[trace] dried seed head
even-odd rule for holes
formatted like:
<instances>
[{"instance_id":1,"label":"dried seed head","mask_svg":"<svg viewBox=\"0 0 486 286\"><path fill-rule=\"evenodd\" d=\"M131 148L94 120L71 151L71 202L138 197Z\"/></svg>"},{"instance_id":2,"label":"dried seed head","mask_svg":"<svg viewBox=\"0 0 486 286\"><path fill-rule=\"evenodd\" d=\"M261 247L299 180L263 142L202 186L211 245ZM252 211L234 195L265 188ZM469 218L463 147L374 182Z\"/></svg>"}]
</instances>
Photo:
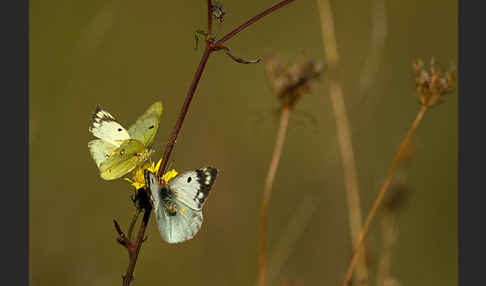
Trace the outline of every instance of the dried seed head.
<instances>
[{"instance_id":1,"label":"dried seed head","mask_svg":"<svg viewBox=\"0 0 486 286\"><path fill-rule=\"evenodd\" d=\"M310 60L302 56L289 66L285 67L273 56L270 56L265 59L265 70L272 90L277 96L282 105L292 108L303 95L310 93L315 82L322 74L324 70L324 66L320 61Z\"/></svg>"},{"instance_id":2,"label":"dried seed head","mask_svg":"<svg viewBox=\"0 0 486 286\"><path fill-rule=\"evenodd\" d=\"M434 58L432 57L428 71L421 60L414 60L412 63L412 68L414 72L418 97L421 104L430 107L438 104L442 102L442 97L453 92L455 89L454 84L456 80L456 70L452 68L446 72L443 72L441 68L435 62Z\"/></svg>"}]
</instances>

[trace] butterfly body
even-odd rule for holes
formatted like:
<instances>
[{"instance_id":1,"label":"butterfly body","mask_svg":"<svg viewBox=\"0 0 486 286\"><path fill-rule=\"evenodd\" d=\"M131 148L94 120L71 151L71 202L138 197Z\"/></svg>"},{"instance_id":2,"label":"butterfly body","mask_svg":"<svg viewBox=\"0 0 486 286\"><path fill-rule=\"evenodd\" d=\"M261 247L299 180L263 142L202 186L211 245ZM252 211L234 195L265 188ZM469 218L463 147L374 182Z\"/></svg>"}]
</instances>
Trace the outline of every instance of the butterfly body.
<instances>
[{"instance_id":1,"label":"butterfly body","mask_svg":"<svg viewBox=\"0 0 486 286\"><path fill-rule=\"evenodd\" d=\"M186 241L192 239L197 233L201 227L203 220L202 207L209 194L217 174L217 169L208 167L206 168L198 169L184 172L169 181L168 185L161 185L154 174L147 170L145 172L146 185L150 190L152 200L160 234L165 241L169 243L177 243Z\"/></svg>"},{"instance_id":2,"label":"butterfly body","mask_svg":"<svg viewBox=\"0 0 486 286\"><path fill-rule=\"evenodd\" d=\"M149 158L153 151L149 147L153 140L158 129L159 123L159 119L162 113L162 104L160 101L151 105L143 115L139 117L135 123L127 130L108 112L98 105L94 110L89 130L94 136L99 138L88 142L88 148L96 164L100 171L100 176L106 180L111 180L119 178L130 172Z\"/></svg>"}]
</instances>

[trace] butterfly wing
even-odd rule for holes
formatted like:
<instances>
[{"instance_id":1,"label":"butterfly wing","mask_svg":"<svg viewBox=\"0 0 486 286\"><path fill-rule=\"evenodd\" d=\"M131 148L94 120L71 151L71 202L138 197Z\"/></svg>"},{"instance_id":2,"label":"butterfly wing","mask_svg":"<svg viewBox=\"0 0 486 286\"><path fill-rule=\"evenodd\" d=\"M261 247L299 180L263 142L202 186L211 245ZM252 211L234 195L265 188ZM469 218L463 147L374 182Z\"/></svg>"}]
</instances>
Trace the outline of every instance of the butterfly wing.
<instances>
[{"instance_id":1,"label":"butterfly wing","mask_svg":"<svg viewBox=\"0 0 486 286\"><path fill-rule=\"evenodd\" d=\"M197 211L189 208L171 197L170 196L166 187L160 185L155 175L149 171L145 169L145 178L147 187L150 189L154 210L158 225L159 232L164 240L169 243L180 243L192 239L200 229L203 221L202 211Z\"/></svg>"},{"instance_id":2,"label":"butterfly wing","mask_svg":"<svg viewBox=\"0 0 486 286\"><path fill-rule=\"evenodd\" d=\"M183 203L193 210L201 210L202 207L205 201L208 196L217 174L217 168L207 167L184 172L169 181L169 189L172 196L177 200Z\"/></svg>"},{"instance_id":3,"label":"butterfly wing","mask_svg":"<svg viewBox=\"0 0 486 286\"><path fill-rule=\"evenodd\" d=\"M112 155L100 164L99 168L101 177L106 180L111 180L119 178L125 175L136 167L141 164L148 159L153 150L147 150L143 144L137 140L130 139L124 141L118 148L114 150Z\"/></svg>"},{"instance_id":4,"label":"butterfly wing","mask_svg":"<svg viewBox=\"0 0 486 286\"><path fill-rule=\"evenodd\" d=\"M159 126L159 120L163 110L162 101L157 101L149 107L145 113L137 119L137 121L127 130L131 138L136 139L143 143L146 147L151 144L155 136Z\"/></svg>"},{"instance_id":5,"label":"butterfly wing","mask_svg":"<svg viewBox=\"0 0 486 286\"><path fill-rule=\"evenodd\" d=\"M90 153L94 160L97 166L100 167L101 163L111 156L113 153L117 148L117 146L107 142L100 139L96 139L88 142L88 146Z\"/></svg>"},{"instance_id":6,"label":"butterfly wing","mask_svg":"<svg viewBox=\"0 0 486 286\"><path fill-rule=\"evenodd\" d=\"M130 139L130 136L128 132L120 123L116 121L114 117L99 105L97 105L93 113L91 122L89 130L94 136L103 140L116 146L120 146L124 140Z\"/></svg>"}]
</instances>

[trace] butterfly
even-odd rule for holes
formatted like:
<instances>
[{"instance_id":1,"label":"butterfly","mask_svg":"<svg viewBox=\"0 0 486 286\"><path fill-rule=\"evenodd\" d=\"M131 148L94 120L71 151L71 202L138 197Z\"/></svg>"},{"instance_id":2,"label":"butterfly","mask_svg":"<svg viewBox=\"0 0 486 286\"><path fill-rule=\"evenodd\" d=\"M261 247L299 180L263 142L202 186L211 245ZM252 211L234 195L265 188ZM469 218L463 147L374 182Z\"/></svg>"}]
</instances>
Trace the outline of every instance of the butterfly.
<instances>
[{"instance_id":1,"label":"butterfly","mask_svg":"<svg viewBox=\"0 0 486 286\"><path fill-rule=\"evenodd\" d=\"M107 180L111 180L119 178L130 172L136 167L146 161L154 151L149 148L155 136L159 126L159 120L163 110L162 102L157 101L148 108L143 115L139 117L135 123L127 130L109 113L98 104L93 113L89 130L95 137L99 138L88 142L88 148L93 159L99 169L101 178Z\"/></svg>"},{"instance_id":2,"label":"butterfly","mask_svg":"<svg viewBox=\"0 0 486 286\"><path fill-rule=\"evenodd\" d=\"M144 171L146 186L149 188L159 231L163 239L169 243L180 243L192 239L197 233L201 227L203 220L202 208L214 182L217 174L217 168L207 167L181 173L169 181L168 185L161 185L154 174L148 170Z\"/></svg>"}]
</instances>

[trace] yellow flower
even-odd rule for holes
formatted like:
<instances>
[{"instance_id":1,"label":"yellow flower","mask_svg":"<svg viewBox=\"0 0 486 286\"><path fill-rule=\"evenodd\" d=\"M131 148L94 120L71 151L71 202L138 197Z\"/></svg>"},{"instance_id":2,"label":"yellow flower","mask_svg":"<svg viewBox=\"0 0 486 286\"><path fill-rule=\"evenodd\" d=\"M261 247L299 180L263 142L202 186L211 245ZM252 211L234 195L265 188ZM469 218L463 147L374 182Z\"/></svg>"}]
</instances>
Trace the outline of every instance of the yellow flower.
<instances>
[{"instance_id":1,"label":"yellow flower","mask_svg":"<svg viewBox=\"0 0 486 286\"><path fill-rule=\"evenodd\" d=\"M178 175L178 172L174 169L171 170L165 173L162 177L163 180L167 183L172 179Z\"/></svg>"},{"instance_id":2,"label":"yellow flower","mask_svg":"<svg viewBox=\"0 0 486 286\"><path fill-rule=\"evenodd\" d=\"M147 163L142 166L138 167L135 171L132 172L132 179L128 178L123 178L127 181L137 190L144 187L145 185L144 170L148 170L153 173L157 173L160 167L162 159L160 159L157 163L151 162ZM172 169L164 174L162 178L166 183L167 183L179 173L174 169Z\"/></svg>"}]
</instances>

